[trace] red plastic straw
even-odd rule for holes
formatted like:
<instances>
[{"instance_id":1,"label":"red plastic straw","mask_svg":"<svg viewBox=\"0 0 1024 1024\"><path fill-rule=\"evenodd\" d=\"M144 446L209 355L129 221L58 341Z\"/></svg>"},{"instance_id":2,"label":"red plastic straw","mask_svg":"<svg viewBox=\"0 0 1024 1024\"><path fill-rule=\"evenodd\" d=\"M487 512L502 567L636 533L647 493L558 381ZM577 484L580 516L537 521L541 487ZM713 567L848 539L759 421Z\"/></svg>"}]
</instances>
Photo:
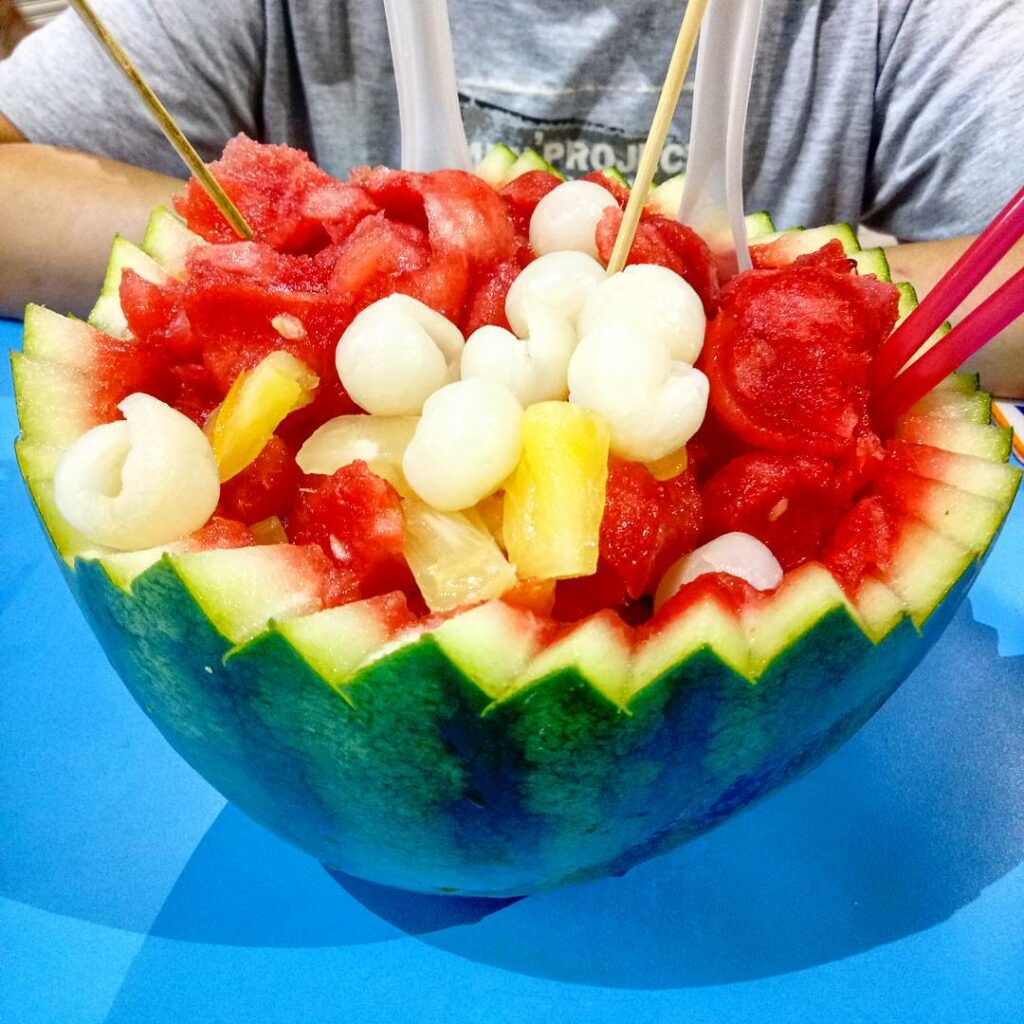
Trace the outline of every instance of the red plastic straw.
<instances>
[{"instance_id":1,"label":"red plastic straw","mask_svg":"<svg viewBox=\"0 0 1024 1024\"><path fill-rule=\"evenodd\" d=\"M942 339L904 371L880 394L875 410L877 427L884 432L914 404L996 335L1024 313L1024 268L1022 268Z\"/></svg>"},{"instance_id":2,"label":"red plastic straw","mask_svg":"<svg viewBox=\"0 0 1024 1024\"><path fill-rule=\"evenodd\" d=\"M953 265L920 304L893 333L876 355L873 367L876 393L880 393L908 361L989 272L1024 233L1024 186Z\"/></svg>"}]
</instances>

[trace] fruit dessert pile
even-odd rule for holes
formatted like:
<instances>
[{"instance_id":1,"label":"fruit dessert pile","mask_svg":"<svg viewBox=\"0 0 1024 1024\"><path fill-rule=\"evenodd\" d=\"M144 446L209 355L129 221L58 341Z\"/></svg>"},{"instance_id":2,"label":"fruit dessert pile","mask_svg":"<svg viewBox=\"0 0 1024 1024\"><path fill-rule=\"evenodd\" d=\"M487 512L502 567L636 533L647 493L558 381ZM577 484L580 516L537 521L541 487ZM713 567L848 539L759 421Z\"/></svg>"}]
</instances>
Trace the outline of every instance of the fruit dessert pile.
<instances>
[{"instance_id":1,"label":"fruit dessert pile","mask_svg":"<svg viewBox=\"0 0 1024 1024\"><path fill-rule=\"evenodd\" d=\"M811 561L823 563L851 596L885 576L906 518L927 518L934 496L921 439L879 438L869 409L871 358L899 318L900 291L875 277L859 274L838 239L796 258L786 236L752 248L755 269L720 284L710 250L693 231L648 206L622 274L605 271L629 191L604 173L567 183L549 169L483 177L455 170L424 174L365 167L338 181L297 151L238 138L211 169L254 228L254 240L240 242L195 181L176 205L188 229L167 213L157 220L163 267L125 252L88 325L66 322L61 358L91 379L87 408L64 402L70 446L53 452L55 506L96 552L140 552L141 565L166 552L284 543L301 548L324 608L379 597L400 622L422 622L495 598L564 623L610 609L628 624L648 623L711 588L735 605L779 586L785 574ZM29 310L25 350L40 319L53 314ZM932 404L970 400L951 389Z\"/></svg>"}]
</instances>

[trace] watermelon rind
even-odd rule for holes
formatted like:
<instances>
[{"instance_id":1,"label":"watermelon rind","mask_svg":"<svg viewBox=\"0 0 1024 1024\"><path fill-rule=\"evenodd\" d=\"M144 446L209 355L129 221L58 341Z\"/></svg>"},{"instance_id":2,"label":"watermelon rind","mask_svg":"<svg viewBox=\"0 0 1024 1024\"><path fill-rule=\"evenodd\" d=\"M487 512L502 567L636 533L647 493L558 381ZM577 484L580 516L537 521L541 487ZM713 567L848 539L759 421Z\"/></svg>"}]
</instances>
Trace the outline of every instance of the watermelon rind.
<instances>
[{"instance_id":1,"label":"watermelon rind","mask_svg":"<svg viewBox=\"0 0 1024 1024\"><path fill-rule=\"evenodd\" d=\"M775 231L754 236L749 239L751 247L778 242L782 255L792 260L802 255L807 255L817 251L830 242L836 240L840 241L846 254L853 257L861 250L855 231L848 223L838 223L809 229L792 229L788 231Z\"/></svg>"},{"instance_id":2,"label":"watermelon rind","mask_svg":"<svg viewBox=\"0 0 1024 1024\"><path fill-rule=\"evenodd\" d=\"M630 183L623 173L613 166L602 169L601 173L612 182L618 185L628 188Z\"/></svg>"},{"instance_id":3,"label":"watermelon rind","mask_svg":"<svg viewBox=\"0 0 1024 1024\"><path fill-rule=\"evenodd\" d=\"M155 260L133 243L119 236L114 241L106 273L98 299L88 317L88 322L93 326L116 337L125 337L129 331L120 302L120 289L121 277L124 270L131 269L147 280L160 285L167 282L169 275Z\"/></svg>"},{"instance_id":4,"label":"watermelon rind","mask_svg":"<svg viewBox=\"0 0 1024 1024\"><path fill-rule=\"evenodd\" d=\"M531 613L495 602L456 615L430 632L391 636L366 602L301 615L316 600L311 586L298 586L287 555L268 548L162 556L138 574L124 571L125 555L75 563L72 584L109 656L138 701L173 745L222 792L258 820L339 871L422 891L501 896L530 892L619 870L702 831L814 763L870 716L920 658L955 606L978 563L976 554L916 522L888 579L876 592L900 594L899 609L872 610L888 624L874 633L823 567L807 566L745 618L707 601L631 652L608 615L586 621L561 642L542 646L541 626Z\"/></svg>"},{"instance_id":5,"label":"watermelon rind","mask_svg":"<svg viewBox=\"0 0 1024 1024\"><path fill-rule=\"evenodd\" d=\"M475 173L495 189L500 189L516 178L531 171L544 171L564 181L566 176L531 147L520 153L503 143L498 143L491 148L477 167Z\"/></svg>"},{"instance_id":6,"label":"watermelon rind","mask_svg":"<svg viewBox=\"0 0 1024 1024\"><path fill-rule=\"evenodd\" d=\"M963 393L970 393L980 390L980 375L975 372L958 371L951 374L936 386L935 391L950 389Z\"/></svg>"},{"instance_id":7,"label":"watermelon rind","mask_svg":"<svg viewBox=\"0 0 1024 1024\"><path fill-rule=\"evenodd\" d=\"M170 276L181 279L185 276L187 254L195 247L206 244L202 238L187 228L183 220L163 207L156 207L151 215L140 248Z\"/></svg>"},{"instance_id":8,"label":"watermelon rind","mask_svg":"<svg viewBox=\"0 0 1024 1024\"><path fill-rule=\"evenodd\" d=\"M508 179L508 174L518 158L516 152L504 143L498 143L493 146L477 166L475 173L494 188L500 188Z\"/></svg>"},{"instance_id":9,"label":"watermelon rind","mask_svg":"<svg viewBox=\"0 0 1024 1024\"><path fill-rule=\"evenodd\" d=\"M947 451L929 445L896 440L888 446L911 471L920 476L952 485L973 494L988 498L1005 507L1009 506L1017 489L1020 473L1015 467L1001 462L975 456Z\"/></svg>"},{"instance_id":10,"label":"watermelon rind","mask_svg":"<svg viewBox=\"0 0 1024 1024\"><path fill-rule=\"evenodd\" d=\"M621 869L672 842L698 833L809 765L859 724L884 700L926 648L937 616L921 621L922 635L904 618L876 644L826 572L818 568L788 583L790 591L741 627L746 644L768 658L753 677L738 672L695 634L689 650L641 685L621 686L629 652L619 647L613 667L606 660L616 650L610 629L581 627L572 643L490 693L477 680L487 669L487 651L469 655L440 630L412 637L366 660L383 630L359 604L289 620L256 632L252 607L239 617L232 609L264 569L259 549L242 549L236 560L253 564L223 580L200 581L195 570L209 554L165 556L134 579L128 592L110 580L102 561L79 562L74 569L75 590L109 656L142 707L176 748L225 794L248 813L336 869L405 888L496 896L520 894ZM710 637L725 627L722 612L704 611ZM506 675L501 651L492 651L497 675ZM949 615L954 602L948 594L938 618Z\"/></svg>"},{"instance_id":11,"label":"watermelon rind","mask_svg":"<svg viewBox=\"0 0 1024 1024\"><path fill-rule=\"evenodd\" d=\"M18 465L26 484L35 509L54 553L66 570L79 555L96 552L97 545L67 522L59 513L53 495L52 477L44 471L36 470L31 461L34 453L28 447L29 442L22 441L16 442L15 452Z\"/></svg>"},{"instance_id":12,"label":"watermelon rind","mask_svg":"<svg viewBox=\"0 0 1024 1024\"><path fill-rule=\"evenodd\" d=\"M660 215L674 219L677 215L685 185L685 174L677 174L667 179L652 189L646 204L648 209Z\"/></svg>"},{"instance_id":13,"label":"watermelon rind","mask_svg":"<svg viewBox=\"0 0 1024 1024\"><path fill-rule=\"evenodd\" d=\"M910 414L956 419L979 424L987 424L991 422L992 400L988 393L979 391L965 392L948 389L944 389L931 392L918 401L910 410Z\"/></svg>"},{"instance_id":14,"label":"watermelon rind","mask_svg":"<svg viewBox=\"0 0 1024 1024\"><path fill-rule=\"evenodd\" d=\"M93 338L94 330L86 322L54 312L41 305L31 304L25 309L22 339L22 354L35 359L57 362L81 369L89 367L93 359L94 345Z\"/></svg>"},{"instance_id":15,"label":"watermelon rind","mask_svg":"<svg viewBox=\"0 0 1024 1024\"><path fill-rule=\"evenodd\" d=\"M898 325L918 307L919 303L917 292L914 286L908 281L895 282L895 286L899 292L900 299L898 313ZM916 361L944 336L951 331L951 324L947 321L940 325L930 338L923 343L908 362L908 366Z\"/></svg>"},{"instance_id":16,"label":"watermelon rind","mask_svg":"<svg viewBox=\"0 0 1024 1024\"><path fill-rule=\"evenodd\" d=\"M978 554L987 548L1001 525L1005 512L998 502L941 481L921 477L908 470L886 470L881 488L883 492L894 493L902 505L913 517L959 545L966 550Z\"/></svg>"},{"instance_id":17,"label":"watermelon rind","mask_svg":"<svg viewBox=\"0 0 1024 1024\"><path fill-rule=\"evenodd\" d=\"M924 416L908 415L896 424L894 436L900 439L940 448L949 451L1002 463L1008 460L1012 447L1012 430L994 425L974 423L937 416Z\"/></svg>"},{"instance_id":18,"label":"watermelon rind","mask_svg":"<svg viewBox=\"0 0 1024 1024\"><path fill-rule=\"evenodd\" d=\"M863 275L873 275L881 281L891 282L891 273L888 261L882 248L877 247L862 249L848 254L854 262L857 273Z\"/></svg>"},{"instance_id":19,"label":"watermelon rind","mask_svg":"<svg viewBox=\"0 0 1024 1024\"><path fill-rule=\"evenodd\" d=\"M759 211L746 215L746 226L749 239L775 231L775 226L770 214L766 211Z\"/></svg>"},{"instance_id":20,"label":"watermelon rind","mask_svg":"<svg viewBox=\"0 0 1024 1024\"><path fill-rule=\"evenodd\" d=\"M528 148L518 156L513 164L509 169L502 183L506 184L520 176L532 171L543 171L565 180L565 175L560 172L534 149Z\"/></svg>"},{"instance_id":21,"label":"watermelon rind","mask_svg":"<svg viewBox=\"0 0 1024 1024\"><path fill-rule=\"evenodd\" d=\"M97 422L92 412L92 388L90 378L74 366L36 358L19 353L11 353L11 367L14 384L16 409L23 438L64 448Z\"/></svg>"}]
</instances>

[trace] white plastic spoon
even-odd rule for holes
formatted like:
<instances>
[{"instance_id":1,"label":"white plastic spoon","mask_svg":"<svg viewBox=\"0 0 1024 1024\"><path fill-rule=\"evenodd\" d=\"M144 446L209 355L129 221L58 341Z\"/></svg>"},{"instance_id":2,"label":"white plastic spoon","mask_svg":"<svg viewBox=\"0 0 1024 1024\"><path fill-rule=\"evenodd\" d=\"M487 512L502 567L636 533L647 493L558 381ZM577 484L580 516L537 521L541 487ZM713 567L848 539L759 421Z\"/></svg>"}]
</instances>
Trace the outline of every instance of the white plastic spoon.
<instances>
[{"instance_id":1,"label":"white plastic spoon","mask_svg":"<svg viewBox=\"0 0 1024 1024\"><path fill-rule=\"evenodd\" d=\"M730 271L750 269L742 192L744 131L754 56L762 11L762 0L712 0L701 30L692 110L689 152L685 183L677 219L691 226L708 241L724 269Z\"/></svg>"},{"instance_id":2,"label":"white plastic spoon","mask_svg":"<svg viewBox=\"0 0 1024 1024\"><path fill-rule=\"evenodd\" d=\"M389 35L397 87L401 130L401 164L404 169L425 172L445 168L472 170L472 165L460 110L449 21L446 0L384 0Z\"/></svg>"}]
</instances>

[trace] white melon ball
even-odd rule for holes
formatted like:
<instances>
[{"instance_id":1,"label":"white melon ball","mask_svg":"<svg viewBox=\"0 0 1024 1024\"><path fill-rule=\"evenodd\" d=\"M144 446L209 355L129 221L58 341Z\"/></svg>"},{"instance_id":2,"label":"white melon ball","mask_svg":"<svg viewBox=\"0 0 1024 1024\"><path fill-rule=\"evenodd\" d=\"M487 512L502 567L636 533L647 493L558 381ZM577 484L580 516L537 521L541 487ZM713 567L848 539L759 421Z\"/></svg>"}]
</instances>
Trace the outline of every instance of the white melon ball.
<instances>
[{"instance_id":1,"label":"white melon ball","mask_svg":"<svg viewBox=\"0 0 1024 1024\"><path fill-rule=\"evenodd\" d=\"M119 405L125 419L92 428L74 442L62 456L54 475L54 496L59 512L69 523L95 543L120 550L139 550L178 541L203 526L215 510L220 494L219 472L211 446L201 429L187 417L152 396L140 393L127 396Z\"/></svg>"},{"instance_id":2,"label":"white melon ball","mask_svg":"<svg viewBox=\"0 0 1024 1024\"><path fill-rule=\"evenodd\" d=\"M546 305L557 309L575 326L578 318L588 296L598 284L606 279L605 269L594 257L575 251L558 251L541 256L529 263L514 280L506 296L505 312L514 333L519 337L526 337L529 327L528 312L531 307Z\"/></svg>"},{"instance_id":3,"label":"white melon ball","mask_svg":"<svg viewBox=\"0 0 1024 1024\"><path fill-rule=\"evenodd\" d=\"M774 590L783 580L782 567L768 547L755 537L741 532L733 532L719 536L675 562L664 575L657 588L654 605L656 610L677 592L682 586L707 573L725 573L744 580L757 591Z\"/></svg>"},{"instance_id":4,"label":"white melon ball","mask_svg":"<svg viewBox=\"0 0 1024 1024\"><path fill-rule=\"evenodd\" d=\"M601 415L609 426L612 450L627 460L653 462L678 450L697 432L706 415L709 386L704 374L685 363L673 361L666 346L658 339L642 333L633 333L626 327L605 325L585 335L580 341L570 361L568 371L569 400Z\"/></svg>"},{"instance_id":5,"label":"white melon ball","mask_svg":"<svg viewBox=\"0 0 1024 1024\"><path fill-rule=\"evenodd\" d=\"M506 387L485 377L474 377L447 385L430 396L423 406L421 418L403 456L402 467L407 483L420 498L435 509L449 512L469 508L496 491L515 468L520 458L522 406Z\"/></svg>"},{"instance_id":6,"label":"white melon ball","mask_svg":"<svg viewBox=\"0 0 1024 1024\"><path fill-rule=\"evenodd\" d=\"M462 334L454 324L426 305L406 295L394 294L372 304L358 314L343 334L336 349L336 366L342 385L357 404L371 414L395 416L418 414L427 398L455 377L464 341Z\"/></svg>"},{"instance_id":7,"label":"white melon ball","mask_svg":"<svg viewBox=\"0 0 1024 1024\"><path fill-rule=\"evenodd\" d=\"M484 377L499 383L509 390L524 407L531 404L536 387L535 382L536 372L531 359L529 345L504 328L496 325L484 325L472 333L467 339L460 363L461 380Z\"/></svg>"},{"instance_id":8,"label":"white melon ball","mask_svg":"<svg viewBox=\"0 0 1024 1024\"><path fill-rule=\"evenodd\" d=\"M593 182L583 181L563 182L542 198L535 208L530 223L529 236L532 249L538 255L574 249L597 259L598 253L595 237L596 228L605 210L618 205L613 196L603 187Z\"/></svg>"},{"instance_id":9,"label":"white melon ball","mask_svg":"<svg viewBox=\"0 0 1024 1024\"><path fill-rule=\"evenodd\" d=\"M579 331L582 336L605 325L621 326L659 339L667 348L674 360L694 365L702 349L706 326L706 318L700 297L682 277L668 268L652 264L629 265L620 273L607 277L588 293L579 320Z\"/></svg>"},{"instance_id":10,"label":"white melon ball","mask_svg":"<svg viewBox=\"0 0 1024 1024\"><path fill-rule=\"evenodd\" d=\"M504 328L494 325L481 326L467 340L460 362L462 379L486 377L506 386L524 407L543 401L565 399L567 389L567 367L576 343L576 334L570 322L558 308L537 303L529 308L530 336L521 340Z\"/></svg>"}]
</instances>

